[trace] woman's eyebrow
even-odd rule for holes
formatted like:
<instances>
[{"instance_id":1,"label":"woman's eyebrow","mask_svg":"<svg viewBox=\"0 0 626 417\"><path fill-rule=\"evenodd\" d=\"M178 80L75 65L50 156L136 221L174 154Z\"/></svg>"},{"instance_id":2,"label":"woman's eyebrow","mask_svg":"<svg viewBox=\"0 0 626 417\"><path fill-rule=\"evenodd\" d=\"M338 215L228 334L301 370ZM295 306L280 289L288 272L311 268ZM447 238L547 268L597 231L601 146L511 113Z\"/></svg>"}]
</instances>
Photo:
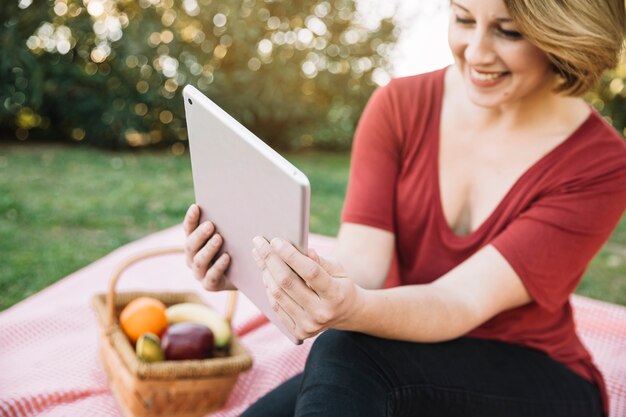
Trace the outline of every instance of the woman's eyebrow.
<instances>
[{"instance_id":1,"label":"woman's eyebrow","mask_svg":"<svg viewBox=\"0 0 626 417\"><path fill-rule=\"evenodd\" d=\"M502 16L504 17L498 17L494 19L495 21L500 22L512 22L512 20L511 18L507 16ZM465 7L461 5L457 2L456 1L452 1L451 4L452 5L457 7L470 14L472 13Z\"/></svg>"}]
</instances>

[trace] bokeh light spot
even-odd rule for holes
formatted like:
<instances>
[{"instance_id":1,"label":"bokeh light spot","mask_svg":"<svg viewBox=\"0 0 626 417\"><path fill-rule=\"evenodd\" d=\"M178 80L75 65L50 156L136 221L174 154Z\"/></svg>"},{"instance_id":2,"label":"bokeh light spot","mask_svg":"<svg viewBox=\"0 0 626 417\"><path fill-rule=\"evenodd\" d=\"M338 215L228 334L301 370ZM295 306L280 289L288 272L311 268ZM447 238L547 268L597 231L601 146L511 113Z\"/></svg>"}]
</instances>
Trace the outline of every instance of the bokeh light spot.
<instances>
[{"instance_id":1,"label":"bokeh light spot","mask_svg":"<svg viewBox=\"0 0 626 417\"><path fill-rule=\"evenodd\" d=\"M258 71L260 68L262 64L260 60L258 58L254 57L248 61L248 68L252 71Z\"/></svg>"},{"instance_id":2,"label":"bokeh light spot","mask_svg":"<svg viewBox=\"0 0 626 417\"><path fill-rule=\"evenodd\" d=\"M620 78L615 78L610 82L609 87L610 92L614 95L621 93L624 88L624 81Z\"/></svg>"},{"instance_id":3,"label":"bokeh light spot","mask_svg":"<svg viewBox=\"0 0 626 417\"><path fill-rule=\"evenodd\" d=\"M271 30L275 30L279 28L281 23L280 18L276 16L273 16L269 18L266 23L268 28Z\"/></svg>"},{"instance_id":4,"label":"bokeh light spot","mask_svg":"<svg viewBox=\"0 0 626 417\"><path fill-rule=\"evenodd\" d=\"M172 93L176 91L178 87L178 83L173 79L169 79L165 82L164 87L167 91Z\"/></svg>"},{"instance_id":5,"label":"bokeh light spot","mask_svg":"<svg viewBox=\"0 0 626 417\"><path fill-rule=\"evenodd\" d=\"M68 11L68 7L66 3L61 1L57 1L55 4L53 9L56 15L60 16L64 16Z\"/></svg>"},{"instance_id":6,"label":"bokeh light spot","mask_svg":"<svg viewBox=\"0 0 626 417\"><path fill-rule=\"evenodd\" d=\"M80 128L74 128L71 133L72 139L76 141L81 141L85 139L86 133L84 129Z\"/></svg>"},{"instance_id":7,"label":"bokeh light spot","mask_svg":"<svg viewBox=\"0 0 626 417\"><path fill-rule=\"evenodd\" d=\"M87 5L87 10L90 15L94 17L98 17L102 15L105 11L104 6L101 1L97 0L91 0Z\"/></svg>"},{"instance_id":8,"label":"bokeh light spot","mask_svg":"<svg viewBox=\"0 0 626 417\"><path fill-rule=\"evenodd\" d=\"M265 8L262 8L258 10L257 15L258 19L263 22L267 21L270 17L271 15L269 10Z\"/></svg>"},{"instance_id":9,"label":"bokeh light spot","mask_svg":"<svg viewBox=\"0 0 626 417\"><path fill-rule=\"evenodd\" d=\"M166 30L161 33L161 41L166 44L168 44L172 42L174 38L174 37L173 33L169 30Z\"/></svg>"},{"instance_id":10,"label":"bokeh light spot","mask_svg":"<svg viewBox=\"0 0 626 417\"><path fill-rule=\"evenodd\" d=\"M233 40L233 38L229 35L224 35L220 37L220 44L225 47L228 48L231 46L232 46Z\"/></svg>"},{"instance_id":11,"label":"bokeh light spot","mask_svg":"<svg viewBox=\"0 0 626 417\"><path fill-rule=\"evenodd\" d=\"M129 55L126 59L126 64L130 69L137 67L138 63L138 61L137 57L133 55Z\"/></svg>"},{"instance_id":12,"label":"bokeh light spot","mask_svg":"<svg viewBox=\"0 0 626 417\"><path fill-rule=\"evenodd\" d=\"M325 35L327 31L327 26L322 20L315 16L308 16L305 21L306 27L316 35L321 36Z\"/></svg>"},{"instance_id":13,"label":"bokeh light spot","mask_svg":"<svg viewBox=\"0 0 626 417\"><path fill-rule=\"evenodd\" d=\"M101 44L92 50L90 56L91 60L95 63L99 63L104 62L110 53L110 46L106 44Z\"/></svg>"},{"instance_id":14,"label":"bokeh light spot","mask_svg":"<svg viewBox=\"0 0 626 417\"><path fill-rule=\"evenodd\" d=\"M328 15L328 14L331 10L331 5L326 1L325 1L315 6L314 11L315 15L319 18L322 18Z\"/></svg>"},{"instance_id":15,"label":"bokeh light spot","mask_svg":"<svg viewBox=\"0 0 626 417\"><path fill-rule=\"evenodd\" d=\"M149 85L146 81L142 80L136 84L136 88L139 93L143 94L147 93L149 89Z\"/></svg>"},{"instance_id":16,"label":"bokeh light spot","mask_svg":"<svg viewBox=\"0 0 626 417\"><path fill-rule=\"evenodd\" d=\"M147 114L148 108L146 104L142 103L137 103L134 108L135 113L140 116L143 116Z\"/></svg>"},{"instance_id":17,"label":"bokeh light spot","mask_svg":"<svg viewBox=\"0 0 626 417\"><path fill-rule=\"evenodd\" d=\"M308 78L314 78L317 74L317 69L315 65L315 64L310 61L306 61L302 64L301 68L304 75Z\"/></svg>"},{"instance_id":18,"label":"bokeh light spot","mask_svg":"<svg viewBox=\"0 0 626 417\"><path fill-rule=\"evenodd\" d=\"M85 73L89 75L93 75L97 73L98 67L92 62L88 62L85 66L84 71L85 69Z\"/></svg>"},{"instance_id":19,"label":"bokeh light spot","mask_svg":"<svg viewBox=\"0 0 626 417\"><path fill-rule=\"evenodd\" d=\"M165 111L161 111L159 115L159 118L162 123L167 124L171 123L173 119L173 115L171 111L167 110L163 110Z\"/></svg>"},{"instance_id":20,"label":"bokeh light spot","mask_svg":"<svg viewBox=\"0 0 626 417\"><path fill-rule=\"evenodd\" d=\"M300 41L303 45L307 46L312 42L314 37L312 32L308 29L304 28L305 29L301 29L297 32L297 36L299 43Z\"/></svg>"},{"instance_id":21,"label":"bokeh light spot","mask_svg":"<svg viewBox=\"0 0 626 417\"><path fill-rule=\"evenodd\" d=\"M185 152L185 145L179 142L177 142L173 144L170 149L171 153L176 156L180 156L184 154Z\"/></svg>"},{"instance_id":22,"label":"bokeh light spot","mask_svg":"<svg viewBox=\"0 0 626 417\"><path fill-rule=\"evenodd\" d=\"M157 32L152 32L154 33L151 33L147 40L149 45L154 48L155 47L159 45L161 41L161 34Z\"/></svg>"},{"instance_id":23,"label":"bokeh light spot","mask_svg":"<svg viewBox=\"0 0 626 417\"><path fill-rule=\"evenodd\" d=\"M175 21L177 16L176 11L175 11L171 9L167 9L163 14L161 18L161 21L164 26L168 27L172 25Z\"/></svg>"},{"instance_id":24,"label":"bokeh light spot","mask_svg":"<svg viewBox=\"0 0 626 417\"><path fill-rule=\"evenodd\" d=\"M226 55L228 50L227 49L227 48L222 45L217 45L214 50L213 52L214 56L218 59L223 59Z\"/></svg>"},{"instance_id":25,"label":"bokeh light spot","mask_svg":"<svg viewBox=\"0 0 626 417\"><path fill-rule=\"evenodd\" d=\"M259 42L258 46L258 50L259 54L264 55L271 55L273 49L273 45L271 41L268 39L264 39Z\"/></svg>"},{"instance_id":26,"label":"bokeh light spot","mask_svg":"<svg viewBox=\"0 0 626 417\"><path fill-rule=\"evenodd\" d=\"M213 18L213 22L216 27L220 28L226 25L227 21L227 17L222 13L217 13Z\"/></svg>"}]
</instances>

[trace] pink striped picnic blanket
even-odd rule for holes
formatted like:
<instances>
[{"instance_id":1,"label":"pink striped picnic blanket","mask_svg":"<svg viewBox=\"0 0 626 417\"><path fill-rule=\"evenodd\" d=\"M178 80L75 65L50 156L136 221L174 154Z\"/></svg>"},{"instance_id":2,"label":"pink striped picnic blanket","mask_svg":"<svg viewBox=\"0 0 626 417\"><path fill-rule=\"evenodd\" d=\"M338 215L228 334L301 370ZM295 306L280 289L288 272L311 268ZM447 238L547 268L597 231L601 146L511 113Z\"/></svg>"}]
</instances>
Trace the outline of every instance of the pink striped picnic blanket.
<instances>
[{"instance_id":1,"label":"pink striped picnic blanket","mask_svg":"<svg viewBox=\"0 0 626 417\"><path fill-rule=\"evenodd\" d=\"M25 300L0 314L0 417L28 416L121 417L121 412L108 387L107 381L98 359L98 327L90 303L93 293L106 291L112 271L125 259L144 250L183 245L183 233L178 225L129 244ZM241 375L224 408L211 416L220 417L236 417L253 401L302 369L312 341L299 346L292 345L273 325L268 324L253 305L242 295L239 300L233 323L235 332L241 335L241 341L254 357L254 367ZM578 296L573 299L580 334L605 376L611 399L611 417L626 417L626 308ZM225 310L226 294L205 292L193 278L185 265L181 255L169 255L143 261L129 268L118 285L118 290L167 291L195 291L220 312ZM309 244L323 255L332 252L335 239L312 234Z\"/></svg>"}]
</instances>

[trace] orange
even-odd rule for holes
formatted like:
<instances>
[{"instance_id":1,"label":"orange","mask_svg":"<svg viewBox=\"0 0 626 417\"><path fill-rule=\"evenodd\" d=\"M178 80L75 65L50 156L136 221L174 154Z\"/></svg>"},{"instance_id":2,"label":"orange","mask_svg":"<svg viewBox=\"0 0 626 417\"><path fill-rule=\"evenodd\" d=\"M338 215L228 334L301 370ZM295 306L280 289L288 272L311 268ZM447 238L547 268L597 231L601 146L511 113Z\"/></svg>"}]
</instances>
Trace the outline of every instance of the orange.
<instances>
[{"instance_id":1,"label":"orange","mask_svg":"<svg viewBox=\"0 0 626 417\"><path fill-rule=\"evenodd\" d=\"M150 297L143 296L133 300L122 310L119 320L121 328L134 345L139 338L144 334L149 332L160 336L166 329L168 324L166 314L166 307L160 300Z\"/></svg>"}]
</instances>

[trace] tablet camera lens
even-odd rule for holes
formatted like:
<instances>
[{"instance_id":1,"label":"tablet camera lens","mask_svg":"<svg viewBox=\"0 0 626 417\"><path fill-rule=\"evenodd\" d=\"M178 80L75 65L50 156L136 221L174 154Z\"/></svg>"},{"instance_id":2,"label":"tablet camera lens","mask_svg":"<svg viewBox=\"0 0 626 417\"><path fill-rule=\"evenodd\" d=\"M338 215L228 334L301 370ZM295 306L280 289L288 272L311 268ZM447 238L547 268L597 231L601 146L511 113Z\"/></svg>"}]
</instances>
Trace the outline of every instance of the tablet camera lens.
<instances>
[{"instance_id":1,"label":"tablet camera lens","mask_svg":"<svg viewBox=\"0 0 626 417\"><path fill-rule=\"evenodd\" d=\"M191 104L192 106L193 103L191 99L189 97L188 100L189 104Z\"/></svg>"}]
</instances>

